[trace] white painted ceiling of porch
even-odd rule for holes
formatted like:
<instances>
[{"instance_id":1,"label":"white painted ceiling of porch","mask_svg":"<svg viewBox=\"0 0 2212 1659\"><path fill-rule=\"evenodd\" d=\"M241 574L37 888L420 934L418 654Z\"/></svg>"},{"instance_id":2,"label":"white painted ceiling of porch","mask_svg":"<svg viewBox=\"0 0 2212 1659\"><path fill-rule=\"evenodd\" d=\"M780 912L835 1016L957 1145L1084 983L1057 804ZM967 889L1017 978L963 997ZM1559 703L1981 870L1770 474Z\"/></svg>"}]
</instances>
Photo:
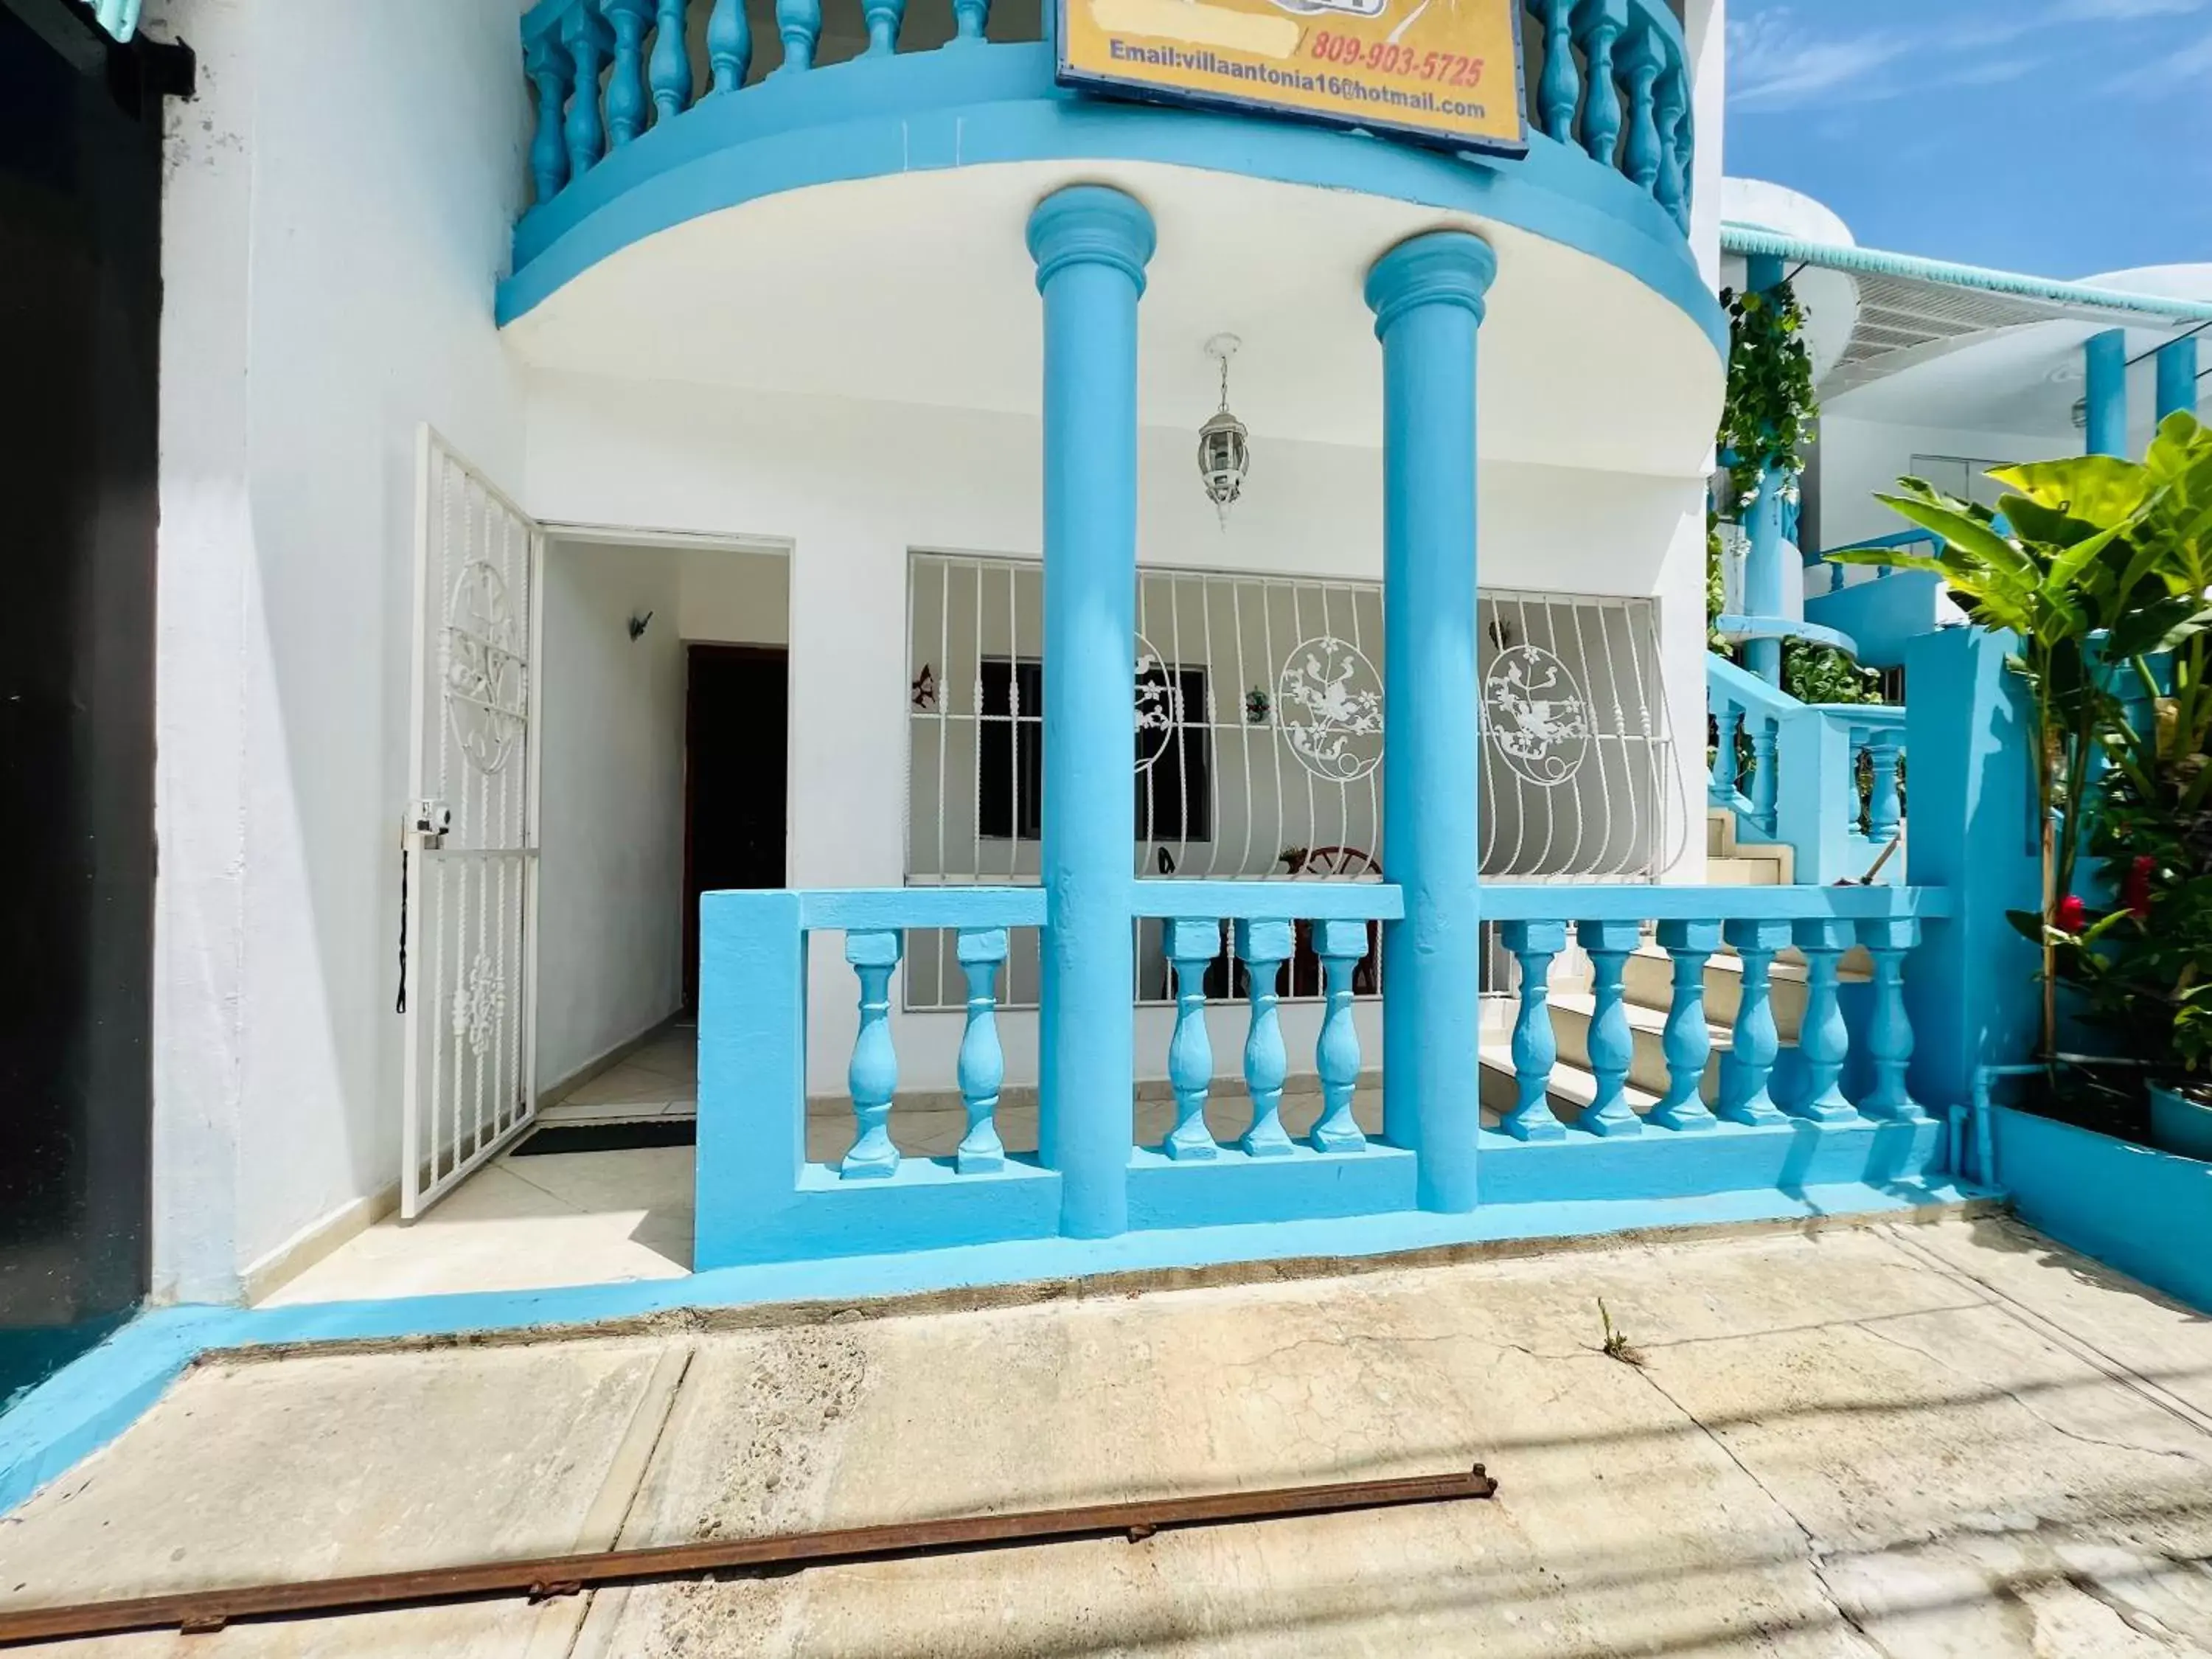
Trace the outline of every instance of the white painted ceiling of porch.
<instances>
[{"instance_id":1,"label":"white painted ceiling of porch","mask_svg":"<svg viewBox=\"0 0 2212 1659\"><path fill-rule=\"evenodd\" d=\"M1060 185L1081 180L1119 184L1148 204L1160 233L1140 319L1140 421L1194 428L1216 405L1215 371L1202 343L1224 330L1243 337L1231 401L1257 434L1374 447L1382 433L1380 356L1360 289L1373 258L1407 234L1449 225L1480 231L1498 249L1500 267L1481 341L1480 449L1486 457L1688 477L1702 474L1723 386L1718 355L1683 311L1618 268L1526 231L1392 200L1157 164L1036 162L933 170L786 192L695 220L626 248L566 285L506 331L527 362L573 372L1033 414L1039 406L1042 317L1023 233L1032 204Z\"/></svg>"}]
</instances>

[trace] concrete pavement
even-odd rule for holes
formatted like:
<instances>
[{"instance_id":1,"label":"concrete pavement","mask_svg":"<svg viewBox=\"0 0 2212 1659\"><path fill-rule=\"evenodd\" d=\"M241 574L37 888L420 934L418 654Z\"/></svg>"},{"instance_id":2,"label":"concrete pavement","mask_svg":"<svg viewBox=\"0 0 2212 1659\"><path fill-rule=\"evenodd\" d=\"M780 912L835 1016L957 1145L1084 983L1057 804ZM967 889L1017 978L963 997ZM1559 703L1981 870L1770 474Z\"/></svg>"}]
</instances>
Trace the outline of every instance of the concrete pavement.
<instances>
[{"instance_id":1,"label":"concrete pavement","mask_svg":"<svg viewBox=\"0 0 2212 1659\"><path fill-rule=\"evenodd\" d=\"M608 1591L537 1607L504 1603L94 1643L45 1651L222 1659L276 1655L568 1656L1294 1654L2166 1655L2212 1649L2212 1325L1999 1218L1649 1243L1193 1289L1050 1288L1037 1300L952 1310L821 1308L683 1322L585 1340L220 1360L196 1369L127 1435L0 1523L0 1601L20 1604L516 1554L1450 1468L1480 1459L1502 1482L1498 1500L815 1571L777 1578ZM1600 1297L1644 1363L1601 1353Z\"/></svg>"}]
</instances>

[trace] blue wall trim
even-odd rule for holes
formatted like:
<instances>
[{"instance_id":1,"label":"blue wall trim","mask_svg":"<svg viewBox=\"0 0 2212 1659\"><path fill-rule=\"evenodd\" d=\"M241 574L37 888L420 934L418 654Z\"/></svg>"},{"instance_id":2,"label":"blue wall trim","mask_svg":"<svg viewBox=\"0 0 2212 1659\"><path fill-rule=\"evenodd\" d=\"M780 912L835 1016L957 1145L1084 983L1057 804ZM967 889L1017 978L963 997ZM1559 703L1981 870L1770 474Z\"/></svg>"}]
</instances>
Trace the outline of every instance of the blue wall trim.
<instances>
[{"instance_id":1,"label":"blue wall trim","mask_svg":"<svg viewBox=\"0 0 2212 1659\"><path fill-rule=\"evenodd\" d=\"M1419 1212L1133 1232L1107 1240L1037 1238L900 1254L723 1268L676 1279L519 1292L480 1293L251 1310L185 1306L145 1315L35 1389L0 1419L0 1515L122 1433L184 1369L202 1355L255 1346L384 1340L527 1329L557 1330L682 1310L859 1299L1123 1273L1197 1268L1235 1262L1367 1258L1439 1248L1894 1212L1984 1195L1933 1178L1899 1182L1876 1178L1665 1199L1583 1197L1566 1202L1491 1203L1461 1215ZM1389 1155L1358 1159L1361 1169L1394 1167ZM1493 1170L1498 1162L1486 1138L1484 1155Z\"/></svg>"},{"instance_id":2,"label":"blue wall trim","mask_svg":"<svg viewBox=\"0 0 2212 1659\"><path fill-rule=\"evenodd\" d=\"M1673 217L1628 179L1534 131L1528 156L1516 161L1442 154L1387 139L1246 115L1218 115L1094 100L1054 85L1051 46L1025 42L858 60L748 87L742 95L708 100L611 154L549 204L530 210L515 231L514 274L499 286L496 316L502 325L521 317L580 273L629 246L689 220L785 191L901 173L1015 161L1112 160L1152 161L1382 196L1498 220L1571 246L1626 270L1688 314L1724 360L1728 325Z\"/></svg>"},{"instance_id":3,"label":"blue wall trim","mask_svg":"<svg viewBox=\"0 0 2212 1659\"><path fill-rule=\"evenodd\" d=\"M1999 1106L1992 1113L1998 1177L2022 1220L2046 1234L2208 1314L2212 1314L2212 1255L2204 1247L2212 1232L2212 1165L2057 1121Z\"/></svg>"}]
</instances>

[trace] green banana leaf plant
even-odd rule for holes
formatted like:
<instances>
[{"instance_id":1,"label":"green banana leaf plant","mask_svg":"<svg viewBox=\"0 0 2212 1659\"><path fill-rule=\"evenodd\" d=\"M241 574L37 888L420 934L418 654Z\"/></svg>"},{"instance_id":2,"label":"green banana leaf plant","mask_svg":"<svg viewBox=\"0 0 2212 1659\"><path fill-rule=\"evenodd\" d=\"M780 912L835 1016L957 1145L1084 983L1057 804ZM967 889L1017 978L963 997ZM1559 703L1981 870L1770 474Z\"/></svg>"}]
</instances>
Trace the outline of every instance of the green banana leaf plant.
<instances>
[{"instance_id":1,"label":"green banana leaf plant","mask_svg":"<svg viewBox=\"0 0 2212 1659\"><path fill-rule=\"evenodd\" d=\"M2212 921L2212 866L2119 847L2117 827L2097 828L2106 796L2138 840L2153 817L2181 823L2173 847L2188 848L2212 793L2212 768L2205 761L2212 693L2205 675L2212 605L2212 434L2185 413L2163 423L2143 463L2090 455L2003 468L1989 475L2005 490L1994 509L1954 498L1910 477L1882 501L1942 541L1938 555L1872 549L1833 556L1838 562L1936 571L1970 622L2015 637L2014 666L2028 684L2035 727L2034 769L2042 827L2042 910L2014 918L2043 950L2043 1055L2051 1060L2058 1048L2056 988L2062 977L2087 984L2110 975L2131 927L2149 941L2160 902L2187 934ZM2184 1059L2193 1021L2212 1036L2212 994L2195 981L2212 972L2212 937L2180 939L2156 990L2172 1028L2158 1062ZM2128 902L2092 921L2075 887L2083 852L2124 866ZM2144 856L2157 861L2151 901L2142 898ZM2116 978L2097 1004L2126 1000Z\"/></svg>"}]
</instances>

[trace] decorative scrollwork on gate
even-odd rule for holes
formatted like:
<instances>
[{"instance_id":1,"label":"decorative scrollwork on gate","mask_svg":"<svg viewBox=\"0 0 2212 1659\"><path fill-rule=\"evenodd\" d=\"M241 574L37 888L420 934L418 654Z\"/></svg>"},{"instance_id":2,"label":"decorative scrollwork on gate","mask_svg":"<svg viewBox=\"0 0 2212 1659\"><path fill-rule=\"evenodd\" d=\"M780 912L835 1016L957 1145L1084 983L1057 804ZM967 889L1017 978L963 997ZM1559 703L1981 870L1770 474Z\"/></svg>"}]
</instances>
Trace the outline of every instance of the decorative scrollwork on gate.
<instances>
[{"instance_id":1,"label":"decorative scrollwork on gate","mask_svg":"<svg viewBox=\"0 0 2212 1659\"><path fill-rule=\"evenodd\" d=\"M449 726L459 750L479 771L495 775L505 766L526 729L528 708L528 668L525 654L522 621L515 616L505 579L492 563L478 558L464 564L454 584L445 634L444 702Z\"/></svg>"},{"instance_id":2,"label":"decorative scrollwork on gate","mask_svg":"<svg viewBox=\"0 0 2212 1659\"><path fill-rule=\"evenodd\" d=\"M454 1036L466 1044L472 1055L482 1056L490 1052L498 1038L507 1000L504 976L489 952L478 951L453 993L451 1024Z\"/></svg>"},{"instance_id":3,"label":"decorative scrollwork on gate","mask_svg":"<svg viewBox=\"0 0 2212 1659\"><path fill-rule=\"evenodd\" d=\"M1326 635L1305 640L1291 649L1279 673L1275 703L1276 727L1294 756L1313 775L1330 782L1348 783L1364 779L1380 768L1383 752L1382 687L1378 672L1364 653L1343 639Z\"/></svg>"},{"instance_id":4,"label":"decorative scrollwork on gate","mask_svg":"<svg viewBox=\"0 0 2212 1659\"><path fill-rule=\"evenodd\" d=\"M1182 692L1176 675L1147 640L1139 634L1134 668L1133 707L1136 737L1135 768L1139 774L1149 770L1168 746L1175 730L1185 721Z\"/></svg>"},{"instance_id":5,"label":"decorative scrollwork on gate","mask_svg":"<svg viewBox=\"0 0 2212 1659\"><path fill-rule=\"evenodd\" d=\"M1559 657L1542 647L1523 644L1502 651L1492 663L1483 686L1484 722L1488 736L1511 771L1531 784L1548 789L1568 782L1579 771L1588 755L1592 731L1587 701L1576 678Z\"/></svg>"}]
</instances>

